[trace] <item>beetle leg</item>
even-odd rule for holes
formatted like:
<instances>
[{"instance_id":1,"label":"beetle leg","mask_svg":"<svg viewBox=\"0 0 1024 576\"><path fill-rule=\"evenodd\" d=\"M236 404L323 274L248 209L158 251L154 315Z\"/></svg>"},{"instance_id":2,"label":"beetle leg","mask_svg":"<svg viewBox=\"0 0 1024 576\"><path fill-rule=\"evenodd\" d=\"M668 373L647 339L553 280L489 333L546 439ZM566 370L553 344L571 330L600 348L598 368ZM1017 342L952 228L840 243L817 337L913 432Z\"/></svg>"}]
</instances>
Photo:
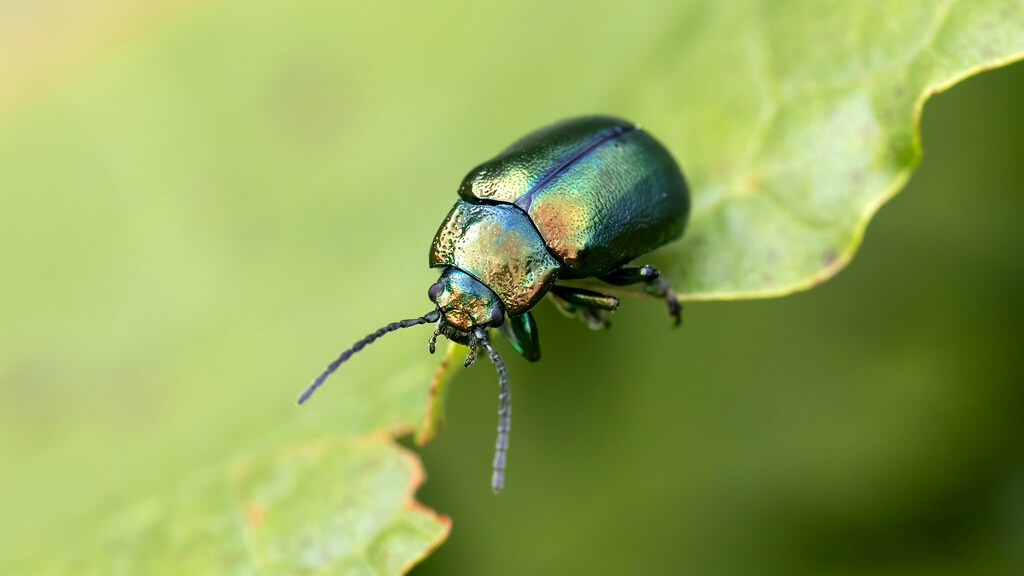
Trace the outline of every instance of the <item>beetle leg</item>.
<instances>
[{"instance_id":1,"label":"beetle leg","mask_svg":"<svg viewBox=\"0 0 1024 576\"><path fill-rule=\"evenodd\" d=\"M538 329L531 313L527 312L521 315L511 317L497 330L511 343L514 349L529 361L534 362L540 359L541 352L539 342Z\"/></svg>"},{"instance_id":2,"label":"beetle leg","mask_svg":"<svg viewBox=\"0 0 1024 576\"><path fill-rule=\"evenodd\" d=\"M593 308L581 307L579 310L579 315L591 330L610 329L611 323L602 310Z\"/></svg>"},{"instance_id":3,"label":"beetle leg","mask_svg":"<svg viewBox=\"0 0 1024 576\"><path fill-rule=\"evenodd\" d=\"M586 322L586 318L585 317L577 306L568 302L550 291L547 296L559 311L564 315L570 318L574 318Z\"/></svg>"},{"instance_id":4,"label":"beetle leg","mask_svg":"<svg viewBox=\"0 0 1024 576\"><path fill-rule=\"evenodd\" d=\"M464 366L467 367L471 366L475 361L477 356L477 350L478 338L475 333L471 332L469 336L469 340L468 347L471 349L464 363Z\"/></svg>"},{"instance_id":5,"label":"beetle leg","mask_svg":"<svg viewBox=\"0 0 1024 576\"><path fill-rule=\"evenodd\" d=\"M597 330L610 327L610 322L606 317L606 312L612 312L617 309L619 302L617 298L588 290L572 287L560 286L556 285L549 293L553 301L560 311L571 317L576 317L585 323L592 329Z\"/></svg>"},{"instance_id":6,"label":"beetle leg","mask_svg":"<svg viewBox=\"0 0 1024 576\"><path fill-rule=\"evenodd\" d=\"M619 304L619 298L580 288L561 286L557 285L551 288L551 292L566 301L579 307L588 308L612 312L618 308Z\"/></svg>"},{"instance_id":7,"label":"beetle leg","mask_svg":"<svg viewBox=\"0 0 1024 576\"><path fill-rule=\"evenodd\" d=\"M436 341L438 337L441 333L441 327L443 321L439 320L433 333L428 342L428 348L430 354L434 354L436 347Z\"/></svg>"},{"instance_id":8,"label":"beetle leg","mask_svg":"<svg viewBox=\"0 0 1024 576\"><path fill-rule=\"evenodd\" d=\"M657 285L649 289L651 293L664 299L668 308L668 312L674 319L674 325L679 326L682 322L682 307L675 293L672 289L668 281L664 278L659 278Z\"/></svg>"},{"instance_id":9,"label":"beetle leg","mask_svg":"<svg viewBox=\"0 0 1024 576\"><path fill-rule=\"evenodd\" d=\"M600 278L604 282L618 286L623 286L643 283L645 292L665 300L670 315L674 317L675 326L681 325L681 305L667 280L663 278L658 270L651 266L646 265L642 267L630 268L620 268Z\"/></svg>"}]
</instances>

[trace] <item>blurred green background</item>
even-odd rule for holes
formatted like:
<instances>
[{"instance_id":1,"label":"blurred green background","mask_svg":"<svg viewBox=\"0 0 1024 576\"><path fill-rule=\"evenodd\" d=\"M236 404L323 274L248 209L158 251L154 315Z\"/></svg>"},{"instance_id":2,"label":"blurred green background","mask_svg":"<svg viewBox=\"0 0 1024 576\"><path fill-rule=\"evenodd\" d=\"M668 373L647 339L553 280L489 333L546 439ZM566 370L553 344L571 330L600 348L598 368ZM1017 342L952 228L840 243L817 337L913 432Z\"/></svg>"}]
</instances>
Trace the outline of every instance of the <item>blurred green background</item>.
<instances>
[{"instance_id":1,"label":"blurred green background","mask_svg":"<svg viewBox=\"0 0 1024 576\"><path fill-rule=\"evenodd\" d=\"M616 29L620 38L657 37L668 26L658 10L594 8L576 30L579 6L543 4L548 12L470 3L365 9L313 1L298 10L264 4L160 2L142 7L83 0L57 3L14 2L0 8L0 47L9 58L0 89L0 567L74 546L97 518L255 448L321 435L372 431L384 423L415 419L434 358L423 360L425 333L395 336L345 369L348 382L396 372L425 386L386 392L365 406L348 406L343 382L301 412L291 405L298 390L340 347L381 323L426 311L426 248L465 171L528 129L561 117L596 110L616 84L644 78L607 76L649 50L640 42L598 42L591 31ZM775 301L688 304L684 329L670 330L660 303L627 301L609 332L593 333L543 304L538 313L546 357L534 366L509 356L515 406L507 491L495 498L487 487L497 405L493 373L485 364L459 374L448 397L448 428L421 452L429 476L419 499L455 520L450 539L415 574L635 573L664 574L1020 574L1024 569L1024 401L1019 356L1024 328L1024 201L1020 194L1024 153L1024 64L981 75L928 102L923 121L925 160L905 191L879 213L850 269L815 290Z\"/></svg>"}]
</instances>

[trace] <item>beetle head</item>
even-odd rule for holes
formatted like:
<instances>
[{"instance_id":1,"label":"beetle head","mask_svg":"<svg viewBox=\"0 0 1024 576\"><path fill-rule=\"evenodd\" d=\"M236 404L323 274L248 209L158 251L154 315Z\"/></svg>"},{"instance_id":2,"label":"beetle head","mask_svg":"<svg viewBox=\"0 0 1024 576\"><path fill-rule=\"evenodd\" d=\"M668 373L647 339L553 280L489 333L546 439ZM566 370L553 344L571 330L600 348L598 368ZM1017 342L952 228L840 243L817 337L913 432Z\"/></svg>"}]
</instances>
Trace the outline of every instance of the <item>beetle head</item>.
<instances>
[{"instance_id":1,"label":"beetle head","mask_svg":"<svg viewBox=\"0 0 1024 576\"><path fill-rule=\"evenodd\" d=\"M505 316L504 309L497 295L482 283L459 269L448 267L443 272L438 281L429 288L428 295L441 313L441 320L438 327L440 332L450 339L463 344L468 344L475 329L502 326Z\"/></svg>"},{"instance_id":2,"label":"beetle head","mask_svg":"<svg viewBox=\"0 0 1024 576\"><path fill-rule=\"evenodd\" d=\"M453 341L468 346L470 351L464 363L467 368L475 361L478 351L478 344L482 346L498 372L500 389L499 423L492 479L492 487L496 493L502 489L508 443L510 404L509 382L506 367L498 352L491 345L488 334L489 329L501 326L504 322L504 307L495 293L482 283L458 269L449 267L442 272L438 281L429 288L428 293L436 308L421 317L389 323L354 343L324 369L299 396L298 403L303 404L323 384L328 377L355 354L385 335L396 330L424 324L436 323L436 328L429 342L429 351L434 354L436 339L441 333Z\"/></svg>"}]
</instances>

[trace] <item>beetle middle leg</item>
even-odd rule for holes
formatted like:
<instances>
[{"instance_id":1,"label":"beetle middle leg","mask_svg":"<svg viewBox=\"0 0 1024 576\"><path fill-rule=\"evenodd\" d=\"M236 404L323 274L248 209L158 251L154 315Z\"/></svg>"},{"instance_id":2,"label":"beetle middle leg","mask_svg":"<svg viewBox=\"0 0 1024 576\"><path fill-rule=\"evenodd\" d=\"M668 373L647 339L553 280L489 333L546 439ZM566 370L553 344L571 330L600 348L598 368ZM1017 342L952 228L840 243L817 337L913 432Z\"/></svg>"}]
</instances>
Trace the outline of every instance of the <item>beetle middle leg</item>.
<instances>
[{"instance_id":1,"label":"beetle middle leg","mask_svg":"<svg viewBox=\"0 0 1024 576\"><path fill-rule=\"evenodd\" d=\"M611 322L606 318L606 313L613 312L619 307L619 300L615 297L584 289L579 288L555 285L549 293L556 306L564 313L569 316L578 318L585 322L590 328L596 330L609 327Z\"/></svg>"},{"instance_id":2,"label":"beetle middle leg","mask_svg":"<svg viewBox=\"0 0 1024 576\"><path fill-rule=\"evenodd\" d=\"M667 305L669 314L674 317L674 322L676 326L680 325L682 308L668 281L664 278L658 270L651 266L647 265L640 267L626 267L620 268L600 278L601 281L618 286L644 284L644 290L650 294L664 299Z\"/></svg>"}]
</instances>

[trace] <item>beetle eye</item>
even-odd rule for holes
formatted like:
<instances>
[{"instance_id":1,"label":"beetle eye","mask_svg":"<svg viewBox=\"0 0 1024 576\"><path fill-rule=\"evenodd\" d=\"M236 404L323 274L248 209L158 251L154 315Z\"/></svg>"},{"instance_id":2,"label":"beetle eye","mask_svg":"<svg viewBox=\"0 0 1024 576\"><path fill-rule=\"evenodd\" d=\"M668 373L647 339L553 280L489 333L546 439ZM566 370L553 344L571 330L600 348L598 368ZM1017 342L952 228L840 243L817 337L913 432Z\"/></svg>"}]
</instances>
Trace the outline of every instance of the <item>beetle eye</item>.
<instances>
[{"instance_id":1,"label":"beetle eye","mask_svg":"<svg viewBox=\"0 0 1024 576\"><path fill-rule=\"evenodd\" d=\"M431 286L428 290L428 295L430 299L435 301L440 296L443 291L444 287L443 283L439 280Z\"/></svg>"},{"instance_id":2,"label":"beetle eye","mask_svg":"<svg viewBox=\"0 0 1024 576\"><path fill-rule=\"evenodd\" d=\"M504 323L505 317L503 310L499 307L496 307L491 310L491 317L489 323L490 326L495 328L500 326Z\"/></svg>"}]
</instances>

